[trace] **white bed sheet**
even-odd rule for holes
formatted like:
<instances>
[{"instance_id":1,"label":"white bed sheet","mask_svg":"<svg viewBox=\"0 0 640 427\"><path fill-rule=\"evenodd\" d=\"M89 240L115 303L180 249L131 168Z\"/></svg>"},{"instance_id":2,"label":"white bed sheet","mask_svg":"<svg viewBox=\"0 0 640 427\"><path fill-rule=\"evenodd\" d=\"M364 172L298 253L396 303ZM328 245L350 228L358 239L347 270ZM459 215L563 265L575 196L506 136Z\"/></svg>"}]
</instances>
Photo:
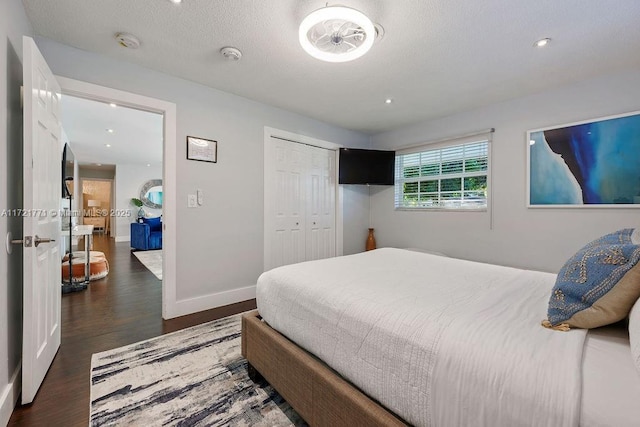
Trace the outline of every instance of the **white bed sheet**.
<instances>
[{"instance_id":1,"label":"white bed sheet","mask_svg":"<svg viewBox=\"0 0 640 427\"><path fill-rule=\"evenodd\" d=\"M640 425L640 375L633 362L631 354L627 327L612 326L590 330L586 338L583 362L583 384L581 422L581 427L636 427Z\"/></svg>"},{"instance_id":2,"label":"white bed sheet","mask_svg":"<svg viewBox=\"0 0 640 427\"><path fill-rule=\"evenodd\" d=\"M257 301L259 313L271 326L324 361L370 396L376 399L410 423L419 426L577 426L580 418L581 362L585 331L575 330L563 333L542 328L540 321L545 317L549 294L556 275L471 262L405 250L386 248L360 254L281 267L264 273L257 283Z\"/></svg>"}]
</instances>

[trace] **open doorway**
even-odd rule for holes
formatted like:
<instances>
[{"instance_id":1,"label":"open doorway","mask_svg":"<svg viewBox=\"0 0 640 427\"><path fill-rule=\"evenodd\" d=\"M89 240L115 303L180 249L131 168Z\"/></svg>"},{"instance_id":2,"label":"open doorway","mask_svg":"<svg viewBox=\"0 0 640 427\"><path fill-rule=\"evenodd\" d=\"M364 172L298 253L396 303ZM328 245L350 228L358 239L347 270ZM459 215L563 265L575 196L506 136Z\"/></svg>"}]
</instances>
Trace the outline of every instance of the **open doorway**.
<instances>
[{"instance_id":1,"label":"open doorway","mask_svg":"<svg viewBox=\"0 0 640 427\"><path fill-rule=\"evenodd\" d=\"M81 201L82 223L86 225L93 225L95 233L107 234L112 237L111 231L112 215L108 215L113 211L112 197L113 189L113 180L115 177L115 168L111 169L106 178L93 178L89 170L81 166L80 169Z\"/></svg>"},{"instance_id":2,"label":"open doorway","mask_svg":"<svg viewBox=\"0 0 640 427\"><path fill-rule=\"evenodd\" d=\"M135 190L131 185L133 181L132 176L142 175L144 170L147 175L146 181L155 181L160 176L162 183L162 207L160 213L162 217L162 318L167 319L181 315L177 306L176 277L176 145L176 108L175 104L160 100L62 77L57 77L62 89L63 96L71 96L87 100L98 101L112 109L130 108L139 112L155 113L161 124L161 161L154 165L152 161L144 164L116 166L112 196L113 212L108 213L111 215L110 234L117 241L129 240L129 226L137 217L136 209L131 205L131 198L140 198L139 192L143 190L136 186ZM131 154L140 147L136 141L132 141L122 150ZM102 130L104 138L117 132L109 132L110 127L106 127ZM114 148L108 140L104 142L103 148ZM155 213L145 208L144 211L152 215ZM113 147L105 147L109 143Z\"/></svg>"},{"instance_id":3,"label":"open doorway","mask_svg":"<svg viewBox=\"0 0 640 427\"><path fill-rule=\"evenodd\" d=\"M157 113L126 107L113 102L107 102L64 94L61 101L64 135L75 156L79 169L80 190L77 195L77 223L92 230L83 241L84 246L90 245L95 235L108 236L121 243L128 242L132 250L154 250L154 270L162 270L162 198L151 201L146 195L148 182L157 182L157 194L162 195L163 116ZM104 257L104 252L92 247L90 264L93 269L94 257ZM137 257L146 267L145 258ZM81 256L75 263L83 264ZM106 260L113 267L114 260ZM80 277L83 271L77 271Z\"/></svg>"}]
</instances>

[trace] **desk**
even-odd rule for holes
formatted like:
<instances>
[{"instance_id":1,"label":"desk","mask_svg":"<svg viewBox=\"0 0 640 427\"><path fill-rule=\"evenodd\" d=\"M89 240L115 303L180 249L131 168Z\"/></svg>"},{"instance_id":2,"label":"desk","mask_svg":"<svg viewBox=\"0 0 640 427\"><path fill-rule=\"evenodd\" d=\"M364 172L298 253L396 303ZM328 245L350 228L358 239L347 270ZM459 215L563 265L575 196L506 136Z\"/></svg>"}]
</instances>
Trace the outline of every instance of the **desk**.
<instances>
[{"instance_id":1,"label":"desk","mask_svg":"<svg viewBox=\"0 0 640 427\"><path fill-rule=\"evenodd\" d=\"M98 217L85 217L87 216L83 217L83 224L86 225L92 225L95 229L99 229L103 234L106 230L106 219L104 216Z\"/></svg>"},{"instance_id":2,"label":"desk","mask_svg":"<svg viewBox=\"0 0 640 427\"><path fill-rule=\"evenodd\" d=\"M90 250L92 246L92 241L93 225L77 225L72 228L70 234L68 229L62 232L64 236L70 235L71 239L69 252L71 256L69 260L69 282L67 283L63 281L62 286L62 293L64 294L83 290L87 288L90 280ZM73 283L73 262L72 258L73 246L73 236L85 236L86 255L85 268L85 281L80 283Z\"/></svg>"},{"instance_id":3,"label":"desk","mask_svg":"<svg viewBox=\"0 0 640 427\"><path fill-rule=\"evenodd\" d=\"M92 238L94 226L92 225L77 225L72 228L71 232L72 236L85 236L85 252L86 256L85 265L85 283L89 283L90 279L90 251L92 248L93 240Z\"/></svg>"}]
</instances>

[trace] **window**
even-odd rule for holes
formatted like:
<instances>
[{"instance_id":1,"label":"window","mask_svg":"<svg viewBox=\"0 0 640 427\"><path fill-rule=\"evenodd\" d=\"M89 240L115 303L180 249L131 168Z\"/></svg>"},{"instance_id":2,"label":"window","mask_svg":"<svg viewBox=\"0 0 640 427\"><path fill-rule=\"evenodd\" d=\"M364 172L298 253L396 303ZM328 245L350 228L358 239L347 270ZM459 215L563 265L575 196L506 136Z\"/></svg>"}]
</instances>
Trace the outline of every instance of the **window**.
<instances>
[{"instance_id":1,"label":"window","mask_svg":"<svg viewBox=\"0 0 640 427\"><path fill-rule=\"evenodd\" d=\"M395 207L401 209L428 209L433 208L456 209L487 209L488 165L489 161L488 154L489 141L481 141L447 146L435 149L429 149L425 146L407 152L399 151L396 156L395 197Z\"/></svg>"}]
</instances>

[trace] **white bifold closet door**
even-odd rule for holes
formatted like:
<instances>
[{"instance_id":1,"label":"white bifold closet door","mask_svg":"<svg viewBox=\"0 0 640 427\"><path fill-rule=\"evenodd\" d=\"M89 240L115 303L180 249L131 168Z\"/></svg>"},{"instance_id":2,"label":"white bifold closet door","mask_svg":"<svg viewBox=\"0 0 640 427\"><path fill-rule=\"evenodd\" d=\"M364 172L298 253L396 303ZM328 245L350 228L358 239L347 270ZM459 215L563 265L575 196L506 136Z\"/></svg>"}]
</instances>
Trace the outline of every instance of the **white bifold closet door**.
<instances>
[{"instance_id":1,"label":"white bifold closet door","mask_svg":"<svg viewBox=\"0 0 640 427\"><path fill-rule=\"evenodd\" d=\"M265 221L267 242L265 257L265 270L283 265L335 256L336 252L336 155L335 151L272 137L269 142L273 144L264 155L272 156L264 165L271 170L265 170L265 185L273 187L264 194L273 195L273 200L265 199L265 215L271 216L272 221Z\"/></svg>"}]
</instances>

